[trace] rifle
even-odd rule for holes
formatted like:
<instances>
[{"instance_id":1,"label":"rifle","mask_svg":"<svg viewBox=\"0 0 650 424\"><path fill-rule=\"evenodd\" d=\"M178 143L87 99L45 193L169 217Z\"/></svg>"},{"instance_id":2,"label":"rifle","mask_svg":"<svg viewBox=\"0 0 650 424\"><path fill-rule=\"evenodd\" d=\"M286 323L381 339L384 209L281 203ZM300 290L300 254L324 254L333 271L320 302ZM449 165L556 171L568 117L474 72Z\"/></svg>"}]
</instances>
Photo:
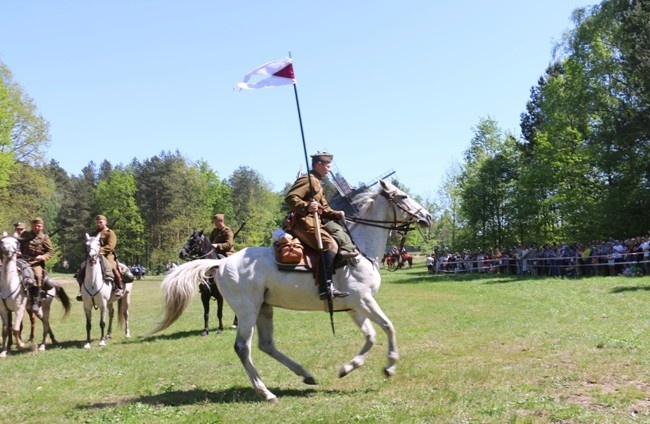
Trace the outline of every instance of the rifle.
<instances>
[{"instance_id":1,"label":"rifle","mask_svg":"<svg viewBox=\"0 0 650 424\"><path fill-rule=\"evenodd\" d=\"M248 218L244 220L237 231L233 234L233 241L236 237L244 227L246 224L250 219L251 218Z\"/></svg>"},{"instance_id":2,"label":"rifle","mask_svg":"<svg viewBox=\"0 0 650 424\"><path fill-rule=\"evenodd\" d=\"M49 233L48 235L50 238L57 234L57 233L61 231L65 228L64 226L60 226L60 227Z\"/></svg>"}]
</instances>

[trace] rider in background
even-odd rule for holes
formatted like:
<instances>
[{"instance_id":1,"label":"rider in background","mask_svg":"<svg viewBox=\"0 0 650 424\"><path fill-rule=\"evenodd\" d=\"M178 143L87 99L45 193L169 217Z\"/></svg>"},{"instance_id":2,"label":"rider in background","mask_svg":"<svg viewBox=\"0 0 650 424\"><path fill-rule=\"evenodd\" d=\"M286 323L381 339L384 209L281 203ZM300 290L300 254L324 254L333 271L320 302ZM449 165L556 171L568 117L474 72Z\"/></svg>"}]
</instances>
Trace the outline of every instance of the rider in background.
<instances>
[{"instance_id":1,"label":"rider in background","mask_svg":"<svg viewBox=\"0 0 650 424\"><path fill-rule=\"evenodd\" d=\"M20 249L22 258L31 266L34 274L34 286L30 288L30 292L32 299L32 310L38 313L41 307L40 302L42 294L42 289L45 270L45 262L54 256L54 250L49 236L43 232L44 226L44 222L42 218L34 218L31 222L31 230L22 232L20 240Z\"/></svg>"},{"instance_id":2,"label":"rider in background","mask_svg":"<svg viewBox=\"0 0 650 424\"><path fill-rule=\"evenodd\" d=\"M107 227L107 218L103 215L98 215L95 220L98 231L98 235L100 243L100 254L105 257L110 265L112 272L113 280L115 287L115 295L118 299L123 296L123 284L121 274L118 268L116 260L115 248L117 244L117 237L114 231ZM85 275L85 260L76 275L76 278L80 286L80 291ZM105 279L110 280L111 273L104 270ZM81 291L76 298L78 301L82 301Z\"/></svg>"},{"instance_id":3,"label":"rider in background","mask_svg":"<svg viewBox=\"0 0 650 424\"><path fill-rule=\"evenodd\" d=\"M210 234L209 239L219 258L227 257L234 253L234 233L229 227L225 225L224 214L214 214L213 219L214 225L215 227Z\"/></svg>"}]
</instances>

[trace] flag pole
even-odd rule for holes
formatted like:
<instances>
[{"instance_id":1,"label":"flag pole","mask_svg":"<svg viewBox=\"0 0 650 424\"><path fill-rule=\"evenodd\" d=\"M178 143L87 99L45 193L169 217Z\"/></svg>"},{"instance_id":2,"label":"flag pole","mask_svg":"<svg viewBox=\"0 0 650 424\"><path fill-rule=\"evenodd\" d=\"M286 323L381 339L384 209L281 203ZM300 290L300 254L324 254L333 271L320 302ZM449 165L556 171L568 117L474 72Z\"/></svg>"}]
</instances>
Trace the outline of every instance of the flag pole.
<instances>
[{"instance_id":1,"label":"flag pole","mask_svg":"<svg viewBox=\"0 0 650 424\"><path fill-rule=\"evenodd\" d=\"M301 114L297 89L297 85L294 78L293 86L301 134L304 156L304 158L306 163L307 177L309 184L309 188L312 199L314 198L314 192L311 179L310 172L311 171L307 151ZM319 255L320 271L326 276L324 268L325 264L322 240L320 232L320 222L318 214L318 211L314 211L315 233L319 251ZM333 335L335 335L335 330L333 318L333 301L329 295L328 297L328 309L330 316L330 321ZM289 51L289 58L292 59L291 52Z\"/></svg>"}]
</instances>

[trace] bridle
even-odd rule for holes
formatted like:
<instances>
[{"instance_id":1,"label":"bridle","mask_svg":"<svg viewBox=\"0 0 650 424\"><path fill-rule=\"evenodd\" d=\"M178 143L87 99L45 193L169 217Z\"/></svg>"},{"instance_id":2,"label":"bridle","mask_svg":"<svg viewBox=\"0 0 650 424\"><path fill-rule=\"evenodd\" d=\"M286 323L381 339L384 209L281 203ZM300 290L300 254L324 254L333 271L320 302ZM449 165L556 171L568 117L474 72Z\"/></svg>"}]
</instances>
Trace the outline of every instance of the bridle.
<instances>
[{"instance_id":1,"label":"bridle","mask_svg":"<svg viewBox=\"0 0 650 424\"><path fill-rule=\"evenodd\" d=\"M188 244L193 241L197 238L201 237L201 243L192 243L191 248L188 248L187 244L180 250L187 252L187 256L182 259L189 261L199 259L203 259L211 255L215 251L214 247L210 243L210 249L205 253L196 252L197 249L201 249L205 243L206 240L209 241L205 235L196 236L192 235Z\"/></svg>"},{"instance_id":2,"label":"bridle","mask_svg":"<svg viewBox=\"0 0 650 424\"><path fill-rule=\"evenodd\" d=\"M92 243L88 242L88 245L89 249L87 255L87 257L91 264L94 265L96 264L98 256L99 256L99 249L94 247Z\"/></svg>"},{"instance_id":3,"label":"bridle","mask_svg":"<svg viewBox=\"0 0 650 424\"><path fill-rule=\"evenodd\" d=\"M418 213L424 209L420 207L417 211L412 212L399 202L396 199L395 193L387 193L384 189L379 193L392 205L393 217L393 221L379 220L375 220L356 217L350 217L346 216L345 220L355 223L368 226L385 229L392 231L396 231L404 234L413 229L415 222L411 221L405 222L398 222L397 217L397 209L399 209L412 218L414 218L419 221Z\"/></svg>"}]
</instances>

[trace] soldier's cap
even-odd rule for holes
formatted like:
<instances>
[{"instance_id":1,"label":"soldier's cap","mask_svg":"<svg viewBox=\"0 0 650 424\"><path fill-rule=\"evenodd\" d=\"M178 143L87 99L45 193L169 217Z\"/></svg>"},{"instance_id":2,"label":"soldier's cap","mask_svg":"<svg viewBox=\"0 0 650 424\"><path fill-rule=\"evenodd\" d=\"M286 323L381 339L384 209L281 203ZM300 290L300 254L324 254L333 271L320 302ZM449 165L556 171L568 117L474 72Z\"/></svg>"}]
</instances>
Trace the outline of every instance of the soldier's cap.
<instances>
[{"instance_id":1,"label":"soldier's cap","mask_svg":"<svg viewBox=\"0 0 650 424\"><path fill-rule=\"evenodd\" d=\"M23 222L17 222L13 224L16 230L17 229L25 229L25 223Z\"/></svg>"},{"instance_id":2,"label":"soldier's cap","mask_svg":"<svg viewBox=\"0 0 650 424\"><path fill-rule=\"evenodd\" d=\"M216 214L213 216L213 220L217 219L223 221L224 219L224 214Z\"/></svg>"},{"instance_id":3,"label":"soldier's cap","mask_svg":"<svg viewBox=\"0 0 650 424\"><path fill-rule=\"evenodd\" d=\"M107 218L103 215L97 215L95 219L97 221L102 220L107 221Z\"/></svg>"},{"instance_id":4,"label":"soldier's cap","mask_svg":"<svg viewBox=\"0 0 650 424\"><path fill-rule=\"evenodd\" d=\"M44 224L44 220L42 218L38 217L33 219L32 218L31 224Z\"/></svg>"},{"instance_id":5,"label":"soldier's cap","mask_svg":"<svg viewBox=\"0 0 650 424\"><path fill-rule=\"evenodd\" d=\"M327 152L320 152L320 151L315 154L311 156L313 162L320 161L325 163L329 163L333 161L333 155Z\"/></svg>"}]
</instances>

